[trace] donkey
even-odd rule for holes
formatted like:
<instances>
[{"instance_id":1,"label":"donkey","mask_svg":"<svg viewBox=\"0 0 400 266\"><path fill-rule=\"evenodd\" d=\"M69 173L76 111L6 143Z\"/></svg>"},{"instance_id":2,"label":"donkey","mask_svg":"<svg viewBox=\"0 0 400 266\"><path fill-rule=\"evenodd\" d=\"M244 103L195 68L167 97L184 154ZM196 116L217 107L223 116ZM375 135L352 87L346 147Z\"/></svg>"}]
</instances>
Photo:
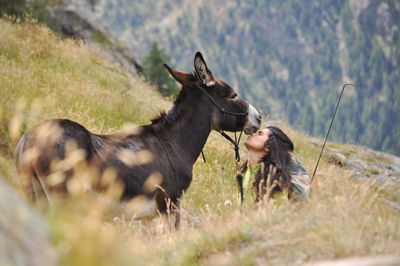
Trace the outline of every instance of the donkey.
<instances>
[{"instance_id":1,"label":"donkey","mask_svg":"<svg viewBox=\"0 0 400 266\"><path fill-rule=\"evenodd\" d=\"M16 167L29 198L35 199L35 191L32 184L36 181L46 193L54 192L68 192L68 182L78 168L68 167L74 160L66 160L67 155L73 153L69 147L72 142L79 152L77 153L84 163L94 169L98 181L91 183L92 189L99 190L106 172L114 171L116 180L123 185L121 200L129 200L139 197L146 199L146 205L142 214L136 213L136 217L143 216L152 216L158 212L163 213L173 212L175 216L175 226L179 225L179 207L180 199L191 183L193 166L206 142L211 130L236 132L243 130L245 134L251 134L260 127L261 117L254 107L246 102L225 82L213 76L200 52L197 52L194 58L194 72L190 73L178 71L164 64L171 75L182 87L172 107L167 113L163 112L149 124L137 127L131 131L107 135L94 134L78 123L65 119L57 119L44 121L24 134L16 147L15 156ZM54 165L60 165L58 172L62 172L61 179L55 174Z\"/></svg>"}]
</instances>

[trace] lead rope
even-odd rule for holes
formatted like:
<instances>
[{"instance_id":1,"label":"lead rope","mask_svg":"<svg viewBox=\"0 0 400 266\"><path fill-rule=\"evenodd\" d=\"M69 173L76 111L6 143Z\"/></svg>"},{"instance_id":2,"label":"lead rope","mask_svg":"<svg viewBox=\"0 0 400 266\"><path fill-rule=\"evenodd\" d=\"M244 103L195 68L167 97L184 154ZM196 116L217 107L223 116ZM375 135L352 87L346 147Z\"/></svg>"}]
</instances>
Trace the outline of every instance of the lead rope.
<instances>
[{"instance_id":1,"label":"lead rope","mask_svg":"<svg viewBox=\"0 0 400 266\"><path fill-rule=\"evenodd\" d=\"M240 139L242 135L242 131L240 134L238 139L236 136L236 131L235 134L235 140L234 140L228 135L224 132L223 131L219 131L220 134L234 145L235 159L237 163L240 161L239 146Z\"/></svg>"},{"instance_id":2,"label":"lead rope","mask_svg":"<svg viewBox=\"0 0 400 266\"><path fill-rule=\"evenodd\" d=\"M240 197L240 204L242 204L243 200L243 177L240 170L240 160L239 145L240 141L243 131L241 131L238 138L235 131L235 139L234 141L229 135L222 131L218 131L221 135L234 145L235 159L236 179L237 180ZM203 150L201 152L204 163L206 163L206 158L205 158Z\"/></svg>"},{"instance_id":3,"label":"lead rope","mask_svg":"<svg viewBox=\"0 0 400 266\"><path fill-rule=\"evenodd\" d=\"M218 132L225 138L229 141L234 145L235 159L236 178L238 185L239 192L240 198L240 205L242 204L243 200L244 191L243 190L243 177L240 170L240 160L239 145L242 134L242 130L240 133L238 139L235 131L235 140L234 140L228 135L222 131Z\"/></svg>"},{"instance_id":4,"label":"lead rope","mask_svg":"<svg viewBox=\"0 0 400 266\"><path fill-rule=\"evenodd\" d=\"M203 149L201 152L201 153L204 163L207 163L204 153Z\"/></svg>"},{"instance_id":5,"label":"lead rope","mask_svg":"<svg viewBox=\"0 0 400 266\"><path fill-rule=\"evenodd\" d=\"M238 186L240 198L240 206L242 205L244 196L243 182L243 178L242 174L240 170L240 159L239 148L238 143L239 145L242 134L243 131L241 131L236 145L235 146L235 157L236 179ZM236 139L236 131L235 133L235 141Z\"/></svg>"},{"instance_id":6,"label":"lead rope","mask_svg":"<svg viewBox=\"0 0 400 266\"><path fill-rule=\"evenodd\" d=\"M240 161L239 145L242 134L242 130L240 133L238 139L235 131L235 140L234 140L228 135L224 132L222 131L218 131L220 134L234 145L235 159L236 163L238 164ZM206 163L206 159L204 155L204 151L202 150L201 152L204 163Z\"/></svg>"}]
</instances>

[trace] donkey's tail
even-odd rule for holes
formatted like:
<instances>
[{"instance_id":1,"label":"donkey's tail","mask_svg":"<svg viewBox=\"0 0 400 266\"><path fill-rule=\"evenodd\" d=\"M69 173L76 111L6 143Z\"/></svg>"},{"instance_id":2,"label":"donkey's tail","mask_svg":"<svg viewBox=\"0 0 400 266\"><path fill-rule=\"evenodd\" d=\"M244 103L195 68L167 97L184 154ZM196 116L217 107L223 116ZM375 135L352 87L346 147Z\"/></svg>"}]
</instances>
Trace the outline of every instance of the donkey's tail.
<instances>
[{"instance_id":1,"label":"donkey's tail","mask_svg":"<svg viewBox=\"0 0 400 266\"><path fill-rule=\"evenodd\" d=\"M37 205L45 202L49 205L51 205L50 196L43 181L40 177L35 169L35 165L38 159L39 154L33 149L27 149L27 142L28 137L26 132L21 138L15 150L14 154L15 164L21 187L25 195L27 200Z\"/></svg>"}]
</instances>

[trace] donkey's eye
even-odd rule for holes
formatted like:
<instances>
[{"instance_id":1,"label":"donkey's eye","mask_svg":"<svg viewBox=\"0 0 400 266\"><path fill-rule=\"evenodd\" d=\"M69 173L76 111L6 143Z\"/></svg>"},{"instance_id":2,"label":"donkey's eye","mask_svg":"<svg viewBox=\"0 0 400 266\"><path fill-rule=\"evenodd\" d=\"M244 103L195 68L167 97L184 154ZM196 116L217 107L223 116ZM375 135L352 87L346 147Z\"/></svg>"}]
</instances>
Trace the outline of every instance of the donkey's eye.
<instances>
[{"instance_id":1,"label":"donkey's eye","mask_svg":"<svg viewBox=\"0 0 400 266\"><path fill-rule=\"evenodd\" d=\"M232 99L236 99L238 97L237 93L233 93L230 97Z\"/></svg>"}]
</instances>

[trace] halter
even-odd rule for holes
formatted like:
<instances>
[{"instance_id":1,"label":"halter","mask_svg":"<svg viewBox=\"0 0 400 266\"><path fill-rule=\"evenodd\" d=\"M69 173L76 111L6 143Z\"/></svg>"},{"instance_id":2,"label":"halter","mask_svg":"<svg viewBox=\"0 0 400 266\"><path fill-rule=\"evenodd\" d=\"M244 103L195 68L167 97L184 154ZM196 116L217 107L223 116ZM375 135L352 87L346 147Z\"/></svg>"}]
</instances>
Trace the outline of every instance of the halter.
<instances>
[{"instance_id":1,"label":"halter","mask_svg":"<svg viewBox=\"0 0 400 266\"><path fill-rule=\"evenodd\" d=\"M235 140L234 140L228 135L224 132L223 131L219 131L220 134L234 145L235 157L236 162L240 162L239 145L242 134L243 131L241 131L238 138L237 139L236 132L235 133Z\"/></svg>"},{"instance_id":2,"label":"halter","mask_svg":"<svg viewBox=\"0 0 400 266\"><path fill-rule=\"evenodd\" d=\"M224 108L217 102L215 100L203 87L196 84L196 87L200 89L208 98L223 114L228 114L238 116L247 116L248 114L248 109L245 111L240 113L238 112L233 112L225 110L225 108Z\"/></svg>"},{"instance_id":3,"label":"halter","mask_svg":"<svg viewBox=\"0 0 400 266\"><path fill-rule=\"evenodd\" d=\"M243 131L241 131L238 138L237 139L236 132L235 133L235 140L234 140L228 135L224 132L223 131L219 131L220 134L234 145L235 158L236 170L238 174L239 172L239 163L240 159L239 146L240 141ZM248 114L248 107L246 111L242 112L234 112L228 111L224 108L217 102L215 100L203 87L196 84L196 87L200 89L215 106L219 109L221 113L226 114L238 116L247 116ZM206 162L206 160L203 151L201 151L201 152L204 162ZM241 194L243 198L243 193L241 193Z\"/></svg>"}]
</instances>

